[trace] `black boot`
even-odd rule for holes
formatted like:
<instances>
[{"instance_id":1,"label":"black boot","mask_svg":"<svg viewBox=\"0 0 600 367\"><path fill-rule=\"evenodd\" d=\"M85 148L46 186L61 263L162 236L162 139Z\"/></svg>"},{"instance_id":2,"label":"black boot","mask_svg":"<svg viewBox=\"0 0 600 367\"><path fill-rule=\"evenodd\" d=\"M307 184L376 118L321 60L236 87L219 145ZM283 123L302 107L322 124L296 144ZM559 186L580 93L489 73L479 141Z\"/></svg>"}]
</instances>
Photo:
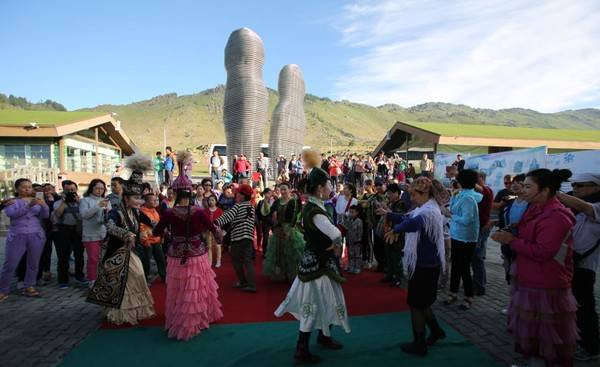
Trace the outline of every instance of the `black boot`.
<instances>
[{"instance_id":1,"label":"black boot","mask_svg":"<svg viewBox=\"0 0 600 367\"><path fill-rule=\"evenodd\" d=\"M332 337L328 337L323 334L321 330L319 330L317 341L318 344L326 348L334 350L338 350L343 348L343 345L333 340Z\"/></svg>"},{"instance_id":2,"label":"black boot","mask_svg":"<svg viewBox=\"0 0 600 367\"><path fill-rule=\"evenodd\" d=\"M426 341L426 345L430 346L434 345L439 339L443 339L442 340L446 338L446 335L443 329L441 329L438 324L437 328L432 328L431 332L429 336Z\"/></svg>"},{"instance_id":3,"label":"black boot","mask_svg":"<svg viewBox=\"0 0 600 367\"><path fill-rule=\"evenodd\" d=\"M296 348L296 351L294 355L294 358L297 364L315 364L320 362L320 358L316 355L312 355L309 350L309 344L310 332L304 333L300 331L299 336Z\"/></svg>"},{"instance_id":4,"label":"black boot","mask_svg":"<svg viewBox=\"0 0 600 367\"><path fill-rule=\"evenodd\" d=\"M414 341L411 343L405 343L401 345L401 349L405 352L411 354L421 356L427 356L427 345L425 341L425 337L424 333L415 333L414 337Z\"/></svg>"},{"instance_id":5,"label":"black boot","mask_svg":"<svg viewBox=\"0 0 600 367\"><path fill-rule=\"evenodd\" d=\"M435 317L430 309L426 315L426 321L427 325L431 331L429 336L426 341L426 345L430 346L434 345L439 339L445 339L446 335L444 331L440 326Z\"/></svg>"}]
</instances>

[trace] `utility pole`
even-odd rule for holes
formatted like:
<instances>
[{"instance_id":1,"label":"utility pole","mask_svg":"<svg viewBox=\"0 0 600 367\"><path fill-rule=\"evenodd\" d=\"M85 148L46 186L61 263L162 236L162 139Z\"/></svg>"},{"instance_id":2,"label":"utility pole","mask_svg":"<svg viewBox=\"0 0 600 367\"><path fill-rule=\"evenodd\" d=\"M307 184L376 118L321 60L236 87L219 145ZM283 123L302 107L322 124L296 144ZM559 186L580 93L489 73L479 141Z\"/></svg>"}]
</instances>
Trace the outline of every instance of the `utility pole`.
<instances>
[{"instance_id":1,"label":"utility pole","mask_svg":"<svg viewBox=\"0 0 600 367\"><path fill-rule=\"evenodd\" d=\"M164 118L163 123L163 150L161 151L165 152L166 150L167 143L166 134L166 124L167 118Z\"/></svg>"}]
</instances>

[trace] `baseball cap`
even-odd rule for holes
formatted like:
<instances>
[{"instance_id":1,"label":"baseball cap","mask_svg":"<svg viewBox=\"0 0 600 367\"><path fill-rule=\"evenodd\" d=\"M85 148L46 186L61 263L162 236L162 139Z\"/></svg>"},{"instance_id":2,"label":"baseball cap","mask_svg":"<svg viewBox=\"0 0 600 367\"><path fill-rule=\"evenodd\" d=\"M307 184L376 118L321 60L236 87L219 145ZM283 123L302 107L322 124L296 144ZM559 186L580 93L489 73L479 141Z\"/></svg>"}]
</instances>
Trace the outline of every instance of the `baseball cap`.
<instances>
[{"instance_id":1,"label":"baseball cap","mask_svg":"<svg viewBox=\"0 0 600 367\"><path fill-rule=\"evenodd\" d=\"M595 185L600 185L600 174L596 173L579 173L570 178L569 181L574 183L591 182L597 184Z\"/></svg>"}]
</instances>

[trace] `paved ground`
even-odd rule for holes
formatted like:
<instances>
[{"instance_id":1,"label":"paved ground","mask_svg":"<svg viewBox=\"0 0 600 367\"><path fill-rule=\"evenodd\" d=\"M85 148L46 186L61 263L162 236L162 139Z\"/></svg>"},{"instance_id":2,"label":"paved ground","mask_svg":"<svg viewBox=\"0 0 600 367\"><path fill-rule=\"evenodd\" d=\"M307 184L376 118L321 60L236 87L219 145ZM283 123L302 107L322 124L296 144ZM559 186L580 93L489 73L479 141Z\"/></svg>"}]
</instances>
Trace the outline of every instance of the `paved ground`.
<instances>
[{"instance_id":1,"label":"paved ground","mask_svg":"<svg viewBox=\"0 0 600 367\"><path fill-rule=\"evenodd\" d=\"M55 281L47 286L38 287L42 294L42 298L32 299L14 294L6 301L0 304L0 367L54 366L73 348L88 335L95 330L101 321L99 307L84 302L84 289L73 287L66 290L59 290ZM505 331L505 317L500 312L508 303L508 289L504 279L498 247L491 243L488 255L488 287L486 296L476 298L472 309L468 311L460 311L456 305L448 307L438 303L435 307L435 311L438 316L459 331L480 348L491 355L503 365L509 365L518 361L518 356L513 351L512 337ZM0 238L0 265L4 258L4 238ZM576 363L577 367L597 366L599 361L591 363ZM600 284L596 284L598 288L596 295L600 305Z\"/></svg>"}]
</instances>

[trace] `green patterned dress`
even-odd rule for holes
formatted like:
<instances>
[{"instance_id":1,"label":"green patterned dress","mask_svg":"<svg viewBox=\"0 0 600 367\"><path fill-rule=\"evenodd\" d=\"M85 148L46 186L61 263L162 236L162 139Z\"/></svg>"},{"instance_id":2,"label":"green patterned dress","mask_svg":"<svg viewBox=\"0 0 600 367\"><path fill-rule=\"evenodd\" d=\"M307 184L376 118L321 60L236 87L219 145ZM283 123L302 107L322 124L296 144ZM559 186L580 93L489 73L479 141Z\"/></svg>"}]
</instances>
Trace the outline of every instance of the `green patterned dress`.
<instances>
[{"instance_id":1,"label":"green patterned dress","mask_svg":"<svg viewBox=\"0 0 600 367\"><path fill-rule=\"evenodd\" d=\"M296 277L298 265L304 251L305 243L303 236L297 225L297 218L301 208L301 204L295 199L291 199L285 203L279 198L272 206L271 211L277 213L277 224L273 226L273 231L269 239L263 272L268 277L276 281L291 281Z\"/></svg>"}]
</instances>

